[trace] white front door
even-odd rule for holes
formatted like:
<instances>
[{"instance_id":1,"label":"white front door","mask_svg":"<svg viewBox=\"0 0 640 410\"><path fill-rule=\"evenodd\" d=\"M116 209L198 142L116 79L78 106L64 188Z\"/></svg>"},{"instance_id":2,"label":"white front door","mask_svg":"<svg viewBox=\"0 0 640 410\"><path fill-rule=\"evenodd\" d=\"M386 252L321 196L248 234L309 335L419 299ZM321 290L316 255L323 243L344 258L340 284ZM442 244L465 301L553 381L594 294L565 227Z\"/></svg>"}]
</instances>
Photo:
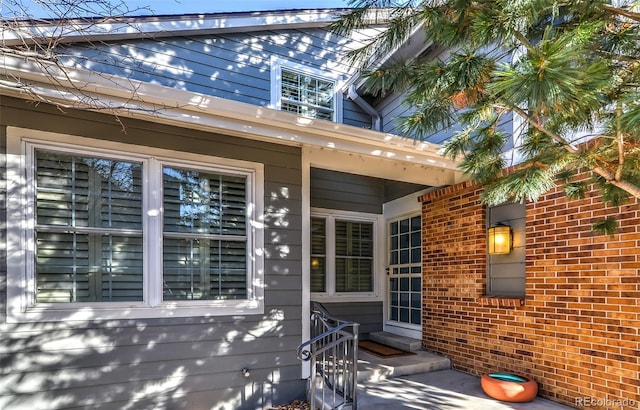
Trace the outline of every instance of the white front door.
<instances>
[{"instance_id":1,"label":"white front door","mask_svg":"<svg viewBox=\"0 0 640 410\"><path fill-rule=\"evenodd\" d=\"M421 246L421 217L419 213L387 220L387 292L385 303L385 323L384 330L393 333L421 340L422 293Z\"/></svg>"}]
</instances>

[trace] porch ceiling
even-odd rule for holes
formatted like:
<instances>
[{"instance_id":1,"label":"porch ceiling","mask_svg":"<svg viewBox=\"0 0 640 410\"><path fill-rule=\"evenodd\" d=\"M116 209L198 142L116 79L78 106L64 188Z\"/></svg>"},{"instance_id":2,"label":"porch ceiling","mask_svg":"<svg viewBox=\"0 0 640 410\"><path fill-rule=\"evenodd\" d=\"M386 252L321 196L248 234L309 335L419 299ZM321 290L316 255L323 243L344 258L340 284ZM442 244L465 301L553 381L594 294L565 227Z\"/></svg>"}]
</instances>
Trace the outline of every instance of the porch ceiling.
<instances>
[{"instance_id":1,"label":"porch ceiling","mask_svg":"<svg viewBox=\"0 0 640 410\"><path fill-rule=\"evenodd\" d=\"M399 160L392 157L377 156L354 152L342 151L335 149L313 146L309 146L305 148L310 164L314 167L391 180L430 186L452 185L462 180L462 173L456 170L429 165L428 163Z\"/></svg>"}]
</instances>

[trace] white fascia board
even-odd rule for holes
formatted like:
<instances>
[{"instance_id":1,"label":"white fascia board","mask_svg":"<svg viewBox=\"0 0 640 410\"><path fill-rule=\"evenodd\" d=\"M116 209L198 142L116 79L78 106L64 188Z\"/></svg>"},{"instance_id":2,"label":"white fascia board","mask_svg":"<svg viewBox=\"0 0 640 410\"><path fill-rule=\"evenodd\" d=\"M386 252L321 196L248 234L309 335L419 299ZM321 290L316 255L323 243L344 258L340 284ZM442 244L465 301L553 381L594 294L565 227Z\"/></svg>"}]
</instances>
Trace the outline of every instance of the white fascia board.
<instances>
[{"instance_id":1,"label":"white fascia board","mask_svg":"<svg viewBox=\"0 0 640 410\"><path fill-rule=\"evenodd\" d=\"M255 13L236 13L126 18L128 17L101 22L91 21L70 21L60 26L54 22L50 24L18 25L6 26L0 29L0 45L7 47L16 46L31 42L49 41L51 39L57 39L62 43L82 42L100 40L106 41L133 38L156 38L173 36L217 34L235 32L245 32L291 28L324 27L333 21L341 10L325 10L291 11Z\"/></svg>"},{"instance_id":2,"label":"white fascia board","mask_svg":"<svg viewBox=\"0 0 640 410\"><path fill-rule=\"evenodd\" d=\"M452 171L457 171L457 163L439 155L440 146L436 144L417 142L395 135L322 120L300 117L294 114L263 107L114 76L109 76L84 70L63 70L54 65L45 67L25 59L4 55L1 60L0 75L6 78L0 82L0 92L26 99L33 98L34 94L71 106L103 112L112 112L120 116L143 119L148 121L207 131L213 131L276 143L301 146L305 145L424 165ZM101 108L83 106L83 98L102 103ZM12 88L10 82L16 79L28 84L21 92L16 83Z\"/></svg>"}]
</instances>

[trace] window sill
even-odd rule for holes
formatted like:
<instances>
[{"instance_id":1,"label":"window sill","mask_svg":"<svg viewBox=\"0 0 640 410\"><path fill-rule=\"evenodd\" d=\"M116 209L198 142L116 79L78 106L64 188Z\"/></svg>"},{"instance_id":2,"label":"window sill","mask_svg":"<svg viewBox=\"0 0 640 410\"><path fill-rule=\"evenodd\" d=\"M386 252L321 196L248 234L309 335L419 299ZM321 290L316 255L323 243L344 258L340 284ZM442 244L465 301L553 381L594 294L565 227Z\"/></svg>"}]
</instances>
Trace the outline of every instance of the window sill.
<instances>
[{"instance_id":1,"label":"window sill","mask_svg":"<svg viewBox=\"0 0 640 410\"><path fill-rule=\"evenodd\" d=\"M325 303L331 303L354 302L378 302L384 300L379 295L373 294L334 294L314 293L310 293L310 299L312 300L319 301Z\"/></svg>"},{"instance_id":2,"label":"window sill","mask_svg":"<svg viewBox=\"0 0 640 410\"><path fill-rule=\"evenodd\" d=\"M62 303L57 306L36 306L21 308L16 304L9 304L7 311L7 323L41 322L94 321L98 320L139 319L153 319L175 317L209 317L264 314L264 305L263 300L244 300L229 302L214 302L210 303L196 302L190 305L186 304L166 303L156 307L152 307L142 304L130 304L118 302L94 303Z\"/></svg>"},{"instance_id":3,"label":"window sill","mask_svg":"<svg viewBox=\"0 0 640 410\"><path fill-rule=\"evenodd\" d=\"M499 296L483 295L476 300L482 306L498 308L512 308L510 309L521 307L525 305L525 297L503 296Z\"/></svg>"}]
</instances>

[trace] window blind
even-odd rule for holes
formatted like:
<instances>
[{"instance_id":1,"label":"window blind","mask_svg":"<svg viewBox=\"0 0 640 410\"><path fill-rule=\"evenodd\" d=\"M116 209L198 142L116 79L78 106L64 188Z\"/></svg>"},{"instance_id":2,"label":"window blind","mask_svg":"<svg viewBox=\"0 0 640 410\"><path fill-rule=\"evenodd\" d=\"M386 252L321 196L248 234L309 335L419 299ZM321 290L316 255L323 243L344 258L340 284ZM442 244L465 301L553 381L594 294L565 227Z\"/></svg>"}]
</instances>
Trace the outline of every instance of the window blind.
<instances>
[{"instance_id":1,"label":"window blind","mask_svg":"<svg viewBox=\"0 0 640 410\"><path fill-rule=\"evenodd\" d=\"M163 270L164 300L173 300L243 299L247 297L247 192L247 177L218 173L204 172L173 167L163 167L164 230L163 251Z\"/></svg>"},{"instance_id":2,"label":"window blind","mask_svg":"<svg viewBox=\"0 0 640 410\"><path fill-rule=\"evenodd\" d=\"M142 233L142 166L138 163L37 149L35 153L36 205L36 302L133 301L142 301L143 272Z\"/></svg>"}]
</instances>

